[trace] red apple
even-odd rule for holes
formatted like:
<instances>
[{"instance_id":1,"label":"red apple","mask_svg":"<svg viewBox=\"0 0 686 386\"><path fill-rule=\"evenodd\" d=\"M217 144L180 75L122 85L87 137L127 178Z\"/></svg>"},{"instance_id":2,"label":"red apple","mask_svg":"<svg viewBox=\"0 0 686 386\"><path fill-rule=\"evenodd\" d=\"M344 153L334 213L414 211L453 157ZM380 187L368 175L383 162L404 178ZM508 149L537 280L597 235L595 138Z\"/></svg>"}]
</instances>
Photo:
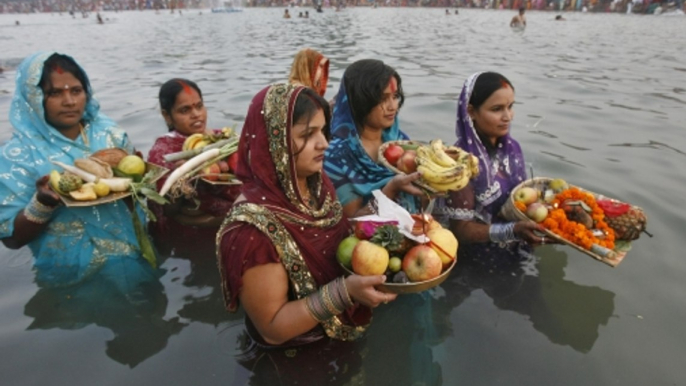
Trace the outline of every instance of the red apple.
<instances>
[{"instance_id":1,"label":"red apple","mask_svg":"<svg viewBox=\"0 0 686 386\"><path fill-rule=\"evenodd\" d=\"M418 282L432 279L439 276L441 274L443 263L441 259L435 251L430 247L426 245L417 245L408 251L404 257L402 268L411 282Z\"/></svg>"},{"instance_id":2,"label":"red apple","mask_svg":"<svg viewBox=\"0 0 686 386\"><path fill-rule=\"evenodd\" d=\"M210 181L214 181L218 180L219 175L221 172L219 165L216 163L214 163L202 169L202 174L205 179Z\"/></svg>"},{"instance_id":3,"label":"red apple","mask_svg":"<svg viewBox=\"0 0 686 386\"><path fill-rule=\"evenodd\" d=\"M539 223L545 220L548 214L548 210L546 206L540 203L534 202L527 207L526 214L529 218L538 223Z\"/></svg>"},{"instance_id":4,"label":"red apple","mask_svg":"<svg viewBox=\"0 0 686 386\"><path fill-rule=\"evenodd\" d=\"M361 240L354 247L351 260L353 271L357 274L365 276L374 275L383 275L387 268L389 263L389 252L384 248L371 242L365 240Z\"/></svg>"},{"instance_id":5,"label":"red apple","mask_svg":"<svg viewBox=\"0 0 686 386\"><path fill-rule=\"evenodd\" d=\"M416 151L412 150L406 150L398 160L396 166L399 170L407 174L411 173L416 172L417 168L416 160Z\"/></svg>"},{"instance_id":6,"label":"red apple","mask_svg":"<svg viewBox=\"0 0 686 386\"><path fill-rule=\"evenodd\" d=\"M236 173L239 159L238 153L234 152L229 156L227 160L229 168L231 172Z\"/></svg>"},{"instance_id":7,"label":"red apple","mask_svg":"<svg viewBox=\"0 0 686 386\"><path fill-rule=\"evenodd\" d=\"M396 165L398 161L403 154L404 153L404 149L400 146L394 144L390 144L386 149L383 154L384 158L392 165Z\"/></svg>"},{"instance_id":8,"label":"red apple","mask_svg":"<svg viewBox=\"0 0 686 386\"><path fill-rule=\"evenodd\" d=\"M216 163L218 164L221 171L221 173L228 173L229 171L229 167L228 162L224 160L221 160Z\"/></svg>"}]
</instances>

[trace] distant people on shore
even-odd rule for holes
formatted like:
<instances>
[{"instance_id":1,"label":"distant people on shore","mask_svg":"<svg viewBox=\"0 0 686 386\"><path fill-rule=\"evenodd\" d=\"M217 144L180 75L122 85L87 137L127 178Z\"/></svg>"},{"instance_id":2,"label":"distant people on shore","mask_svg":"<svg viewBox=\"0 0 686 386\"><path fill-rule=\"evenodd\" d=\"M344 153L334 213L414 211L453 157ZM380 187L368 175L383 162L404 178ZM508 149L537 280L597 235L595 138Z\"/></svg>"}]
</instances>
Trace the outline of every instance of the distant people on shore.
<instances>
[{"instance_id":1,"label":"distant people on shore","mask_svg":"<svg viewBox=\"0 0 686 386\"><path fill-rule=\"evenodd\" d=\"M309 11L305 11L304 18L309 18Z\"/></svg>"},{"instance_id":2,"label":"distant people on shore","mask_svg":"<svg viewBox=\"0 0 686 386\"><path fill-rule=\"evenodd\" d=\"M304 17L302 12L299 12L298 16L299 18L303 18Z\"/></svg>"},{"instance_id":3,"label":"distant people on shore","mask_svg":"<svg viewBox=\"0 0 686 386\"><path fill-rule=\"evenodd\" d=\"M449 9L446 9L445 12L446 15L450 15L450 13Z\"/></svg>"},{"instance_id":4,"label":"distant people on shore","mask_svg":"<svg viewBox=\"0 0 686 386\"><path fill-rule=\"evenodd\" d=\"M100 14L98 12L96 15L97 19L97 23L100 24L104 24L104 22Z\"/></svg>"},{"instance_id":5,"label":"distant people on shore","mask_svg":"<svg viewBox=\"0 0 686 386\"><path fill-rule=\"evenodd\" d=\"M520 7L519 9L519 13L513 17L510 23L510 27L522 29L526 27L526 19L525 14L526 8L524 7Z\"/></svg>"}]
</instances>

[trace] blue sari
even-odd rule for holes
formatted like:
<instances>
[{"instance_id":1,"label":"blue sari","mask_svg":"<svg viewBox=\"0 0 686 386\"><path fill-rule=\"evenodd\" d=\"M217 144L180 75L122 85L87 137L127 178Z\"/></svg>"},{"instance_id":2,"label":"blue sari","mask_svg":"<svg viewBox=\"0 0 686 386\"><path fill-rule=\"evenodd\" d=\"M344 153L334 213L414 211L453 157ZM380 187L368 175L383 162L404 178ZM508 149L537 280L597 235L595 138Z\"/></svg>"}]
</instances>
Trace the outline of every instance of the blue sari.
<instances>
[{"instance_id":1,"label":"blue sari","mask_svg":"<svg viewBox=\"0 0 686 386\"><path fill-rule=\"evenodd\" d=\"M120 147L132 153L133 147L125 132L118 128L113 121L99 112L99 104L93 97L90 85L83 119L86 142L82 136L72 140L63 135L46 121L43 103L43 91L38 85L43 71L44 63L53 53L36 53L23 61L17 70L16 81L16 90L10 106L10 121L14 129L11 139L0 147L0 195L2 202L0 209L0 239L13 236L15 218L28 204L35 192L35 181L57 168L49 161L60 161L70 165L78 158L87 157L94 152L103 148ZM120 200L111 203L87 207L72 207L58 206L45 230L28 244L34 256L37 282L44 286L63 286L78 283L101 271L131 282L152 276L152 268L142 259L132 220L132 215L124 202Z\"/></svg>"},{"instance_id":2,"label":"blue sari","mask_svg":"<svg viewBox=\"0 0 686 386\"><path fill-rule=\"evenodd\" d=\"M372 191L383 188L395 174L383 165L377 163L367 154L360 141L358 130L353 118L352 111L345 86L345 76L344 74L335 102L332 123L332 139L325 155L324 169L336 188L337 196L343 206L361 197L363 206L372 196ZM410 139L409 137L399 129L398 117L396 117L393 125L382 132L382 142ZM416 212L418 207L417 200L412 196L405 193L397 195L396 202L412 213Z\"/></svg>"}]
</instances>

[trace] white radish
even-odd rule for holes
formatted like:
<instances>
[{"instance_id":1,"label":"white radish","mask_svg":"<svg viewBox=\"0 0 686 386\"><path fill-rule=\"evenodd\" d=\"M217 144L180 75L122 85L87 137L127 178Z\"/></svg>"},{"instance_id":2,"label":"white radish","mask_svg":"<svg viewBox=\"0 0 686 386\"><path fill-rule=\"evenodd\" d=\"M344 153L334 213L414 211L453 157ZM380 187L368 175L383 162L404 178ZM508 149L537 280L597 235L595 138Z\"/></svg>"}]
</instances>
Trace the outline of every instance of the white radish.
<instances>
[{"instance_id":1,"label":"white radish","mask_svg":"<svg viewBox=\"0 0 686 386\"><path fill-rule=\"evenodd\" d=\"M192 171L197 167L210 160L219 156L220 154L220 149L216 148L204 152L188 160L172 172L169 176L160 190L159 193L162 197L169 191L176 181L177 181L184 175Z\"/></svg>"},{"instance_id":2,"label":"white radish","mask_svg":"<svg viewBox=\"0 0 686 386\"><path fill-rule=\"evenodd\" d=\"M128 190L132 181L132 178L122 178L118 177L108 178L99 178L91 173L88 172L74 166L68 165L58 161L52 161L52 163L63 168L65 170L79 177L86 182L102 182L109 186L111 192L123 192Z\"/></svg>"}]
</instances>

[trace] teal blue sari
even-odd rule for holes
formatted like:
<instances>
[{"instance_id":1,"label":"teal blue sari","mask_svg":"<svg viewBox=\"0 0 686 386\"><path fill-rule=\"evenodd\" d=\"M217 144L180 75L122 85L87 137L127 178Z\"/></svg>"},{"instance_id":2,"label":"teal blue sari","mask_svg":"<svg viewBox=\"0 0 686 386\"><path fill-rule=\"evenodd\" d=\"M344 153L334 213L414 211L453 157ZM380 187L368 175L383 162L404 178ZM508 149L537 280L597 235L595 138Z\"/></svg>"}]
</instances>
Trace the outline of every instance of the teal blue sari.
<instances>
[{"instance_id":1,"label":"teal blue sari","mask_svg":"<svg viewBox=\"0 0 686 386\"><path fill-rule=\"evenodd\" d=\"M92 96L92 88L88 85L87 103L83 119L85 139L81 136L74 140L67 138L45 120L42 89L38 86L45 62L53 52L34 54L23 61L17 69L15 93L10 106L10 121L14 129L10 140L0 147L0 238L13 236L15 218L26 206L35 192L35 181L54 169L60 170L49 161L60 161L71 165L78 158L86 157L102 148L120 147L132 153L133 147L125 132L116 127L116 123L99 112L99 104ZM35 258L36 279L39 284L47 286L63 286L81 282L108 266L107 271L127 272L127 276L121 280L137 281L137 276L150 277L153 269L142 258L132 221L132 215L124 202L120 200L108 204L86 207L70 207L60 206L54 213L45 230L28 244Z\"/></svg>"}]
</instances>

